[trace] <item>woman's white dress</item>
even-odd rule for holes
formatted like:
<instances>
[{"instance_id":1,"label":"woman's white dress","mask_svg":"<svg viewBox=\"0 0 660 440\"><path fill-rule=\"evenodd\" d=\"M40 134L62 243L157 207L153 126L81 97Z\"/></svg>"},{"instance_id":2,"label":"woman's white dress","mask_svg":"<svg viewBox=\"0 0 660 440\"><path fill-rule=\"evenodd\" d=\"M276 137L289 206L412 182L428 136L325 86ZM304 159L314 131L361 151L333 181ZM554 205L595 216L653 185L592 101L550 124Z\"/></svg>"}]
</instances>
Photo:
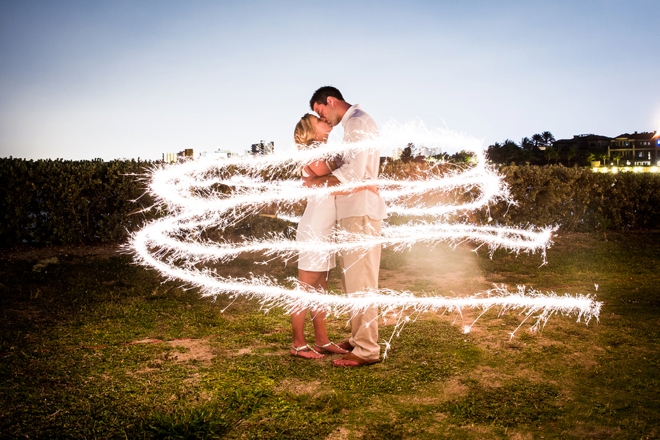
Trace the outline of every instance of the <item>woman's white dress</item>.
<instances>
[{"instance_id":1,"label":"woman's white dress","mask_svg":"<svg viewBox=\"0 0 660 440\"><path fill-rule=\"evenodd\" d=\"M312 198L308 200L306 208L298 224L296 238L297 242L307 242L332 241L334 232L336 225L336 209L334 196L328 196L323 198ZM315 272L325 272L335 267L335 252L325 252L319 249L315 251L311 250L303 250L299 252L298 269Z\"/></svg>"}]
</instances>

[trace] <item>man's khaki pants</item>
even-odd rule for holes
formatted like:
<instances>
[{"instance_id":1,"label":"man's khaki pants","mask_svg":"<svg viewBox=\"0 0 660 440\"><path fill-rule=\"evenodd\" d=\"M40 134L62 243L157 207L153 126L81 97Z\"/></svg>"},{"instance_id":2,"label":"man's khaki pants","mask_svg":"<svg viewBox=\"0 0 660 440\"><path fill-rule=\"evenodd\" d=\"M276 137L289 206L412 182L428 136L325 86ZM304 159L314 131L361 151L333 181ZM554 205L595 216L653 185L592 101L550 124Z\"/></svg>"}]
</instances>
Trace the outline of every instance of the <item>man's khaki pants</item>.
<instances>
[{"instance_id":1,"label":"man's khaki pants","mask_svg":"<svg viewBox=\"0 0 660 440\"><path fill-rule=\"evenodd\" d=\"M365 253L361 250L340 253L339 257L343 292L349 296L354 292L362 292L378 288L379 269L381 254L381 245L373 247ZM366 359L378 359L380 355L380 347L378 343L378 308L374 305L358 312L350 318L352 335L349 341L354 348L352 353ZM352 233L357 233L374 236L380 236L382 220L373 220L367 215L358 217L350 217L339 220L339 228Z\"/></svg>"}]
</instances>

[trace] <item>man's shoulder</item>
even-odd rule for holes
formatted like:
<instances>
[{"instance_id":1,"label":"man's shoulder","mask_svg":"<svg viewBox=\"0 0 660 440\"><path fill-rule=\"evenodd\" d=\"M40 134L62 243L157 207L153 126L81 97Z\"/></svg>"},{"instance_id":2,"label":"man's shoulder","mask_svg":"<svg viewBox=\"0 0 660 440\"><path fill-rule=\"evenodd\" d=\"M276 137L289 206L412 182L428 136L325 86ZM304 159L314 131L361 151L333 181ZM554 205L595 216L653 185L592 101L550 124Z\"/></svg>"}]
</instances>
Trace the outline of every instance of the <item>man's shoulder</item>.
<instances>
[{"instance_id":1,"label":"man's shoulder","mask_svg":"<svg viewBox=\"0 0 660 440\"><path fill-rule=\"evenodd\" d=\"M362 119L360 120L368 119L373 120L370 115L361 108L357 107L359 108L355 108L351 115L350 114L349 120L352 119Z\"/></svg>"},{"instance_id":2,"label":"man's shoulder","mask_svg":"<svg viewBox=\"0 0 660 440\"><path fill-rule=\"evenodd\" d=\"M347 121L345 126L360 127L367 127L370 131L377 130L377 125L372 117L362 109L358 108L353 113Z\"/></svg>"}]
</instances>

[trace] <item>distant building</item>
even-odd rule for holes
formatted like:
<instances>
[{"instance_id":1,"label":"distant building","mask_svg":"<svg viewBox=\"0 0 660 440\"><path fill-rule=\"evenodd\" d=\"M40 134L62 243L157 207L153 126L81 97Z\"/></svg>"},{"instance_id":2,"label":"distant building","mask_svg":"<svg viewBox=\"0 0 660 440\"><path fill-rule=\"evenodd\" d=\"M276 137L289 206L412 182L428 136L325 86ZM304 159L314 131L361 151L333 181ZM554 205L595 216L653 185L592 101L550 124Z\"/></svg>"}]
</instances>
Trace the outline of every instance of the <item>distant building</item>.
<instances>
[{"instance_id":1,"label":"distant building","mask_svg":"<svg viewBox=\"0 0 660 440\"><path fill-rule=\"evenodd\" d=\"M660 133L656 132L644 132L640 133L636 132L632 134L624 133L612 139L608 148L608 164L613 165L640 166L660 166Z\"/></svg>"},{"instance_id":2,"label":"distant building","mask_svg":"<svg viewBox=\"0 0 660 440\"><path fill-rule=\"evenodd\" d=\"M204 151L200 153L200 159L207 159L211 160L222 159L228 159L232 157L232 153L230 150L226 150L217 149L217 150L212 152L208 152Z\"/></svg>"},{"instance_id":3,"label":"distant building","mask_svg":"<svg viewBox=\"0 0 660 440\"><path fill-rule=\"evenodd\" d=\"M561 139L553 142L553 148L558 151L565 151L571 148L575 149L576 153L605 153L610 145L612 138L605 136L590 134L579 134L581 135L576 135L571 139Z\"/></svg>"},{"instance_id":4,"label":"distant building","mask_svg":"<svg viewBox=\"0 0 660 440\"><path fill-rule=\"evenodd\" d=\"M274 153L274 141L268 142L261 140L260 143L252 144L251 148L249 152L253 155L265 155Z\"/></svg>"},{"instance_id":5,"label":"distant building","mask_svg":"<svg viewBox=\"0 0 660 440\"><path fill-rule=\"evenodd\" d=\"M170 163L178 162L180 160L190 158L194 158L194 153L193 149L186 149L177 153L163 153L163 162Z\"/></svg>"},{"instance_id":6,"label":"distant building","mask_svg":"<svg viewBox=\"0 0 660 440\"><path fill-rule=\"evenodd\" d=\"M440 147L436 147L431 150L431 155L434 156L439 156L443 154L443 152L441 148Z\"/></svg>"}]
</instances>

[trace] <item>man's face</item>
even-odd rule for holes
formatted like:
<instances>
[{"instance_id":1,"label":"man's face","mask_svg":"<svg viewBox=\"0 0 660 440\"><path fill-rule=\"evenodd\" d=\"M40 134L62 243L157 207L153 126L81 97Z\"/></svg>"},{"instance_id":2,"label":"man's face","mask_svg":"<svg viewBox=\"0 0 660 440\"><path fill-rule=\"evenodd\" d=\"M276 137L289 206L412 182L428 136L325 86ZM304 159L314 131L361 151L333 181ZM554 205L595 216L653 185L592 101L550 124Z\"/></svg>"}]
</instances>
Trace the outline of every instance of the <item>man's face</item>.
<instances>
[{"instance_id":1,"label":"man's face","mask_svg":"<svg viewBox=\"0 0 660 440\"><path fill-rule=\"evenodd\" d=\"M329 123L333 126L340 124L341 118L338 108L336 106L336 100L332 97L327 97L327 105L315 103L313 109L320 117Z\"/></svg>"}]
</instances>

